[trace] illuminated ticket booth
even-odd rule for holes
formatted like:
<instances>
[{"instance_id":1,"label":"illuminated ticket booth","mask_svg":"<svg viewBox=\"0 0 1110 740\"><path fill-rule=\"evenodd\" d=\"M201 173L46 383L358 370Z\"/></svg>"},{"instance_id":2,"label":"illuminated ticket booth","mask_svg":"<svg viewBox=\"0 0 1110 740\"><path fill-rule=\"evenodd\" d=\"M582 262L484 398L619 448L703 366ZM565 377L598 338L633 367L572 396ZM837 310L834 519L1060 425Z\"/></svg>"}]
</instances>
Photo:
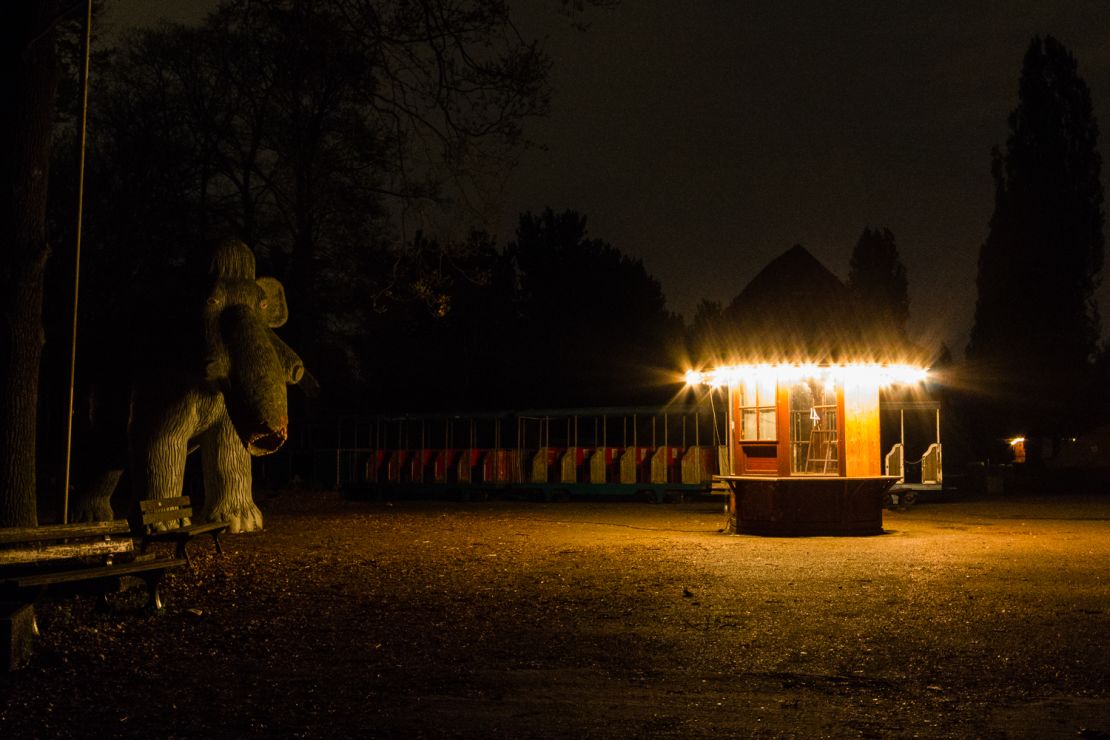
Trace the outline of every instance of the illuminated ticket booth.
<instances>
[{"instance_id":1,"label":"illuminated ticket booth","mask_svg":"<svg viewBox=\"0 0 1110 740\"><path fill-rule=\"evenodd\" d=\"M711 386L727 393L729 473L718 477L729 486L729 532L778 535L863 535L881 533L884 495L899 478L883 475L880 429L880 389L895 384L916 384L925 380L926 370L914 366L882 363L771 363L722 366L706 371L689 371L685 378L691 386Z\"/></svg>"}]
</instances>

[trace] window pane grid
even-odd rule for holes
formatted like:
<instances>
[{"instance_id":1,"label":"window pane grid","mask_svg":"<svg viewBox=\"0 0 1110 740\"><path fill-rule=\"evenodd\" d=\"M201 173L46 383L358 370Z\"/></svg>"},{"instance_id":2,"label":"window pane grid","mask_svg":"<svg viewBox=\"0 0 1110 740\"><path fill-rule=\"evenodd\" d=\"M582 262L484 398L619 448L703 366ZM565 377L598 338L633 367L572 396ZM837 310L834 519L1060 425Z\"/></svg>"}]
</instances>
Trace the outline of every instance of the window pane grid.
<instances>
[{"instance_id":1,"label":"window pane grid","mask_svg":"<svg viewBox=\"0 0 1110 740\"><path fill-rule=\"evenodd\" d=\"M838 426L835 383L830 382L820 383L815 378L794 384L789 391L790 424L789 439L792 474L827 475L836 475L839 469Z\"/></svg>"},{"instance_id":2,"label":"window pane grid","mask_svg":"<svg viewBox=\"0 0 1110 740\"><path fill-rule=\"evenodd\" d=\"M774 441L777 437L777 418L775 402L775 382L762 382L758 384L751 382L745 382L740 385L740 440L745 441Z\"/></svg>"}]
</instances>

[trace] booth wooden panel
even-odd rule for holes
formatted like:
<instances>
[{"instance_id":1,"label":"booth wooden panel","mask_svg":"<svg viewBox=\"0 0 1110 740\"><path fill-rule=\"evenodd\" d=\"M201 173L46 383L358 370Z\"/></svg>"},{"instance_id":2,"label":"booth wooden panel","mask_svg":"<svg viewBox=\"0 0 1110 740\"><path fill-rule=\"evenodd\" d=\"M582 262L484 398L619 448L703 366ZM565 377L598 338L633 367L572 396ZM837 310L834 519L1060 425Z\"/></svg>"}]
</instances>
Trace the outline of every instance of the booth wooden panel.
<instances>
[{"instance_id":1,"label":"booth wooden panel","mask_svg":"<svg viewBox=\"0 0 1110 740\"><path fill-rule=\"evenodd\" d=\"M879 395L876 383L849 382L843 386L843 437L845 470L843 474L849 477L863 477L878 476L882 474L881 464L882 456L880 430Z\"/></svg>"}]
</instances>

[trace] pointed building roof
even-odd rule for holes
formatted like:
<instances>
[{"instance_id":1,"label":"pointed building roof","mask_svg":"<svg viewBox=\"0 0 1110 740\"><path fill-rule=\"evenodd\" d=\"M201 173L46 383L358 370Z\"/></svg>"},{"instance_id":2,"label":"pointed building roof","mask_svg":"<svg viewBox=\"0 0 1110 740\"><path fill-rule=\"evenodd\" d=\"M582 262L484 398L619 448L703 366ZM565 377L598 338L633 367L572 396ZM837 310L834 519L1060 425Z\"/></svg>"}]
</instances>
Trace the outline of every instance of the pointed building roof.
<instances>
[{"instance_id":1,"label":"pointed building roof","mask_svg":"<svg viewBox=\"0 0 1110 740\"><path fill-rule=\"evenodd\" d=\"M757 362L815 362L898 361L906 352L905 342L893 339L887 331L876 335L875 323L857 314L846 285L801 245L794 245L757 274L723 312L727 330L725 358L730 361Z\"/></svg>"},{"instance_id":2,"label":"pointed building roof","mask_svg":"<svg viewBox=\"0 0 1110 740\"><path fill-rule=\"evenodd\" d=\"M730 315L736 317L764 307L783 306L786 301L798 306L816 301L823 304L847 302L847 287L802 245L796 244L788 250L773 260L757 274L725 310Z\"/></svg>"}]
</instances>

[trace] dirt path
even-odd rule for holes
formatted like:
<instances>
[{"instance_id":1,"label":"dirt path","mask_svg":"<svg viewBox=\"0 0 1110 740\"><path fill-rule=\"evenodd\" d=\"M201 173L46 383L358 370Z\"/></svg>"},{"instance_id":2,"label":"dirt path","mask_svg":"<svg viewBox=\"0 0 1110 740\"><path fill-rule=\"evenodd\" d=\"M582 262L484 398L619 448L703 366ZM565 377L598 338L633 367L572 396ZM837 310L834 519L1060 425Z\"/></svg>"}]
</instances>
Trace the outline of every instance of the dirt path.
<instances>
[{"instance_id":1,"label":"dirt path","mask_svg":"<svg viewBox=\"0 0 1110 740\"><path fill-rule=\"evenodd\" d=\"M245 737L488 736L513 737L776 736L949 737L1109 737L1110 713L1110 498L927 504L885 515L887 534L880 537L775 539L723 535L720 504L359 502L328 494L288 494L268 501L265 533L229 537L222 560L198 541L195 573L175 573L165 590L170 604L162 616L146 616L121 598L116 613L96 616L90 599L71 599L39 608L44 635L29 669L1 678L0 737L65 736Z\"/></svg>"}]
</instances>

